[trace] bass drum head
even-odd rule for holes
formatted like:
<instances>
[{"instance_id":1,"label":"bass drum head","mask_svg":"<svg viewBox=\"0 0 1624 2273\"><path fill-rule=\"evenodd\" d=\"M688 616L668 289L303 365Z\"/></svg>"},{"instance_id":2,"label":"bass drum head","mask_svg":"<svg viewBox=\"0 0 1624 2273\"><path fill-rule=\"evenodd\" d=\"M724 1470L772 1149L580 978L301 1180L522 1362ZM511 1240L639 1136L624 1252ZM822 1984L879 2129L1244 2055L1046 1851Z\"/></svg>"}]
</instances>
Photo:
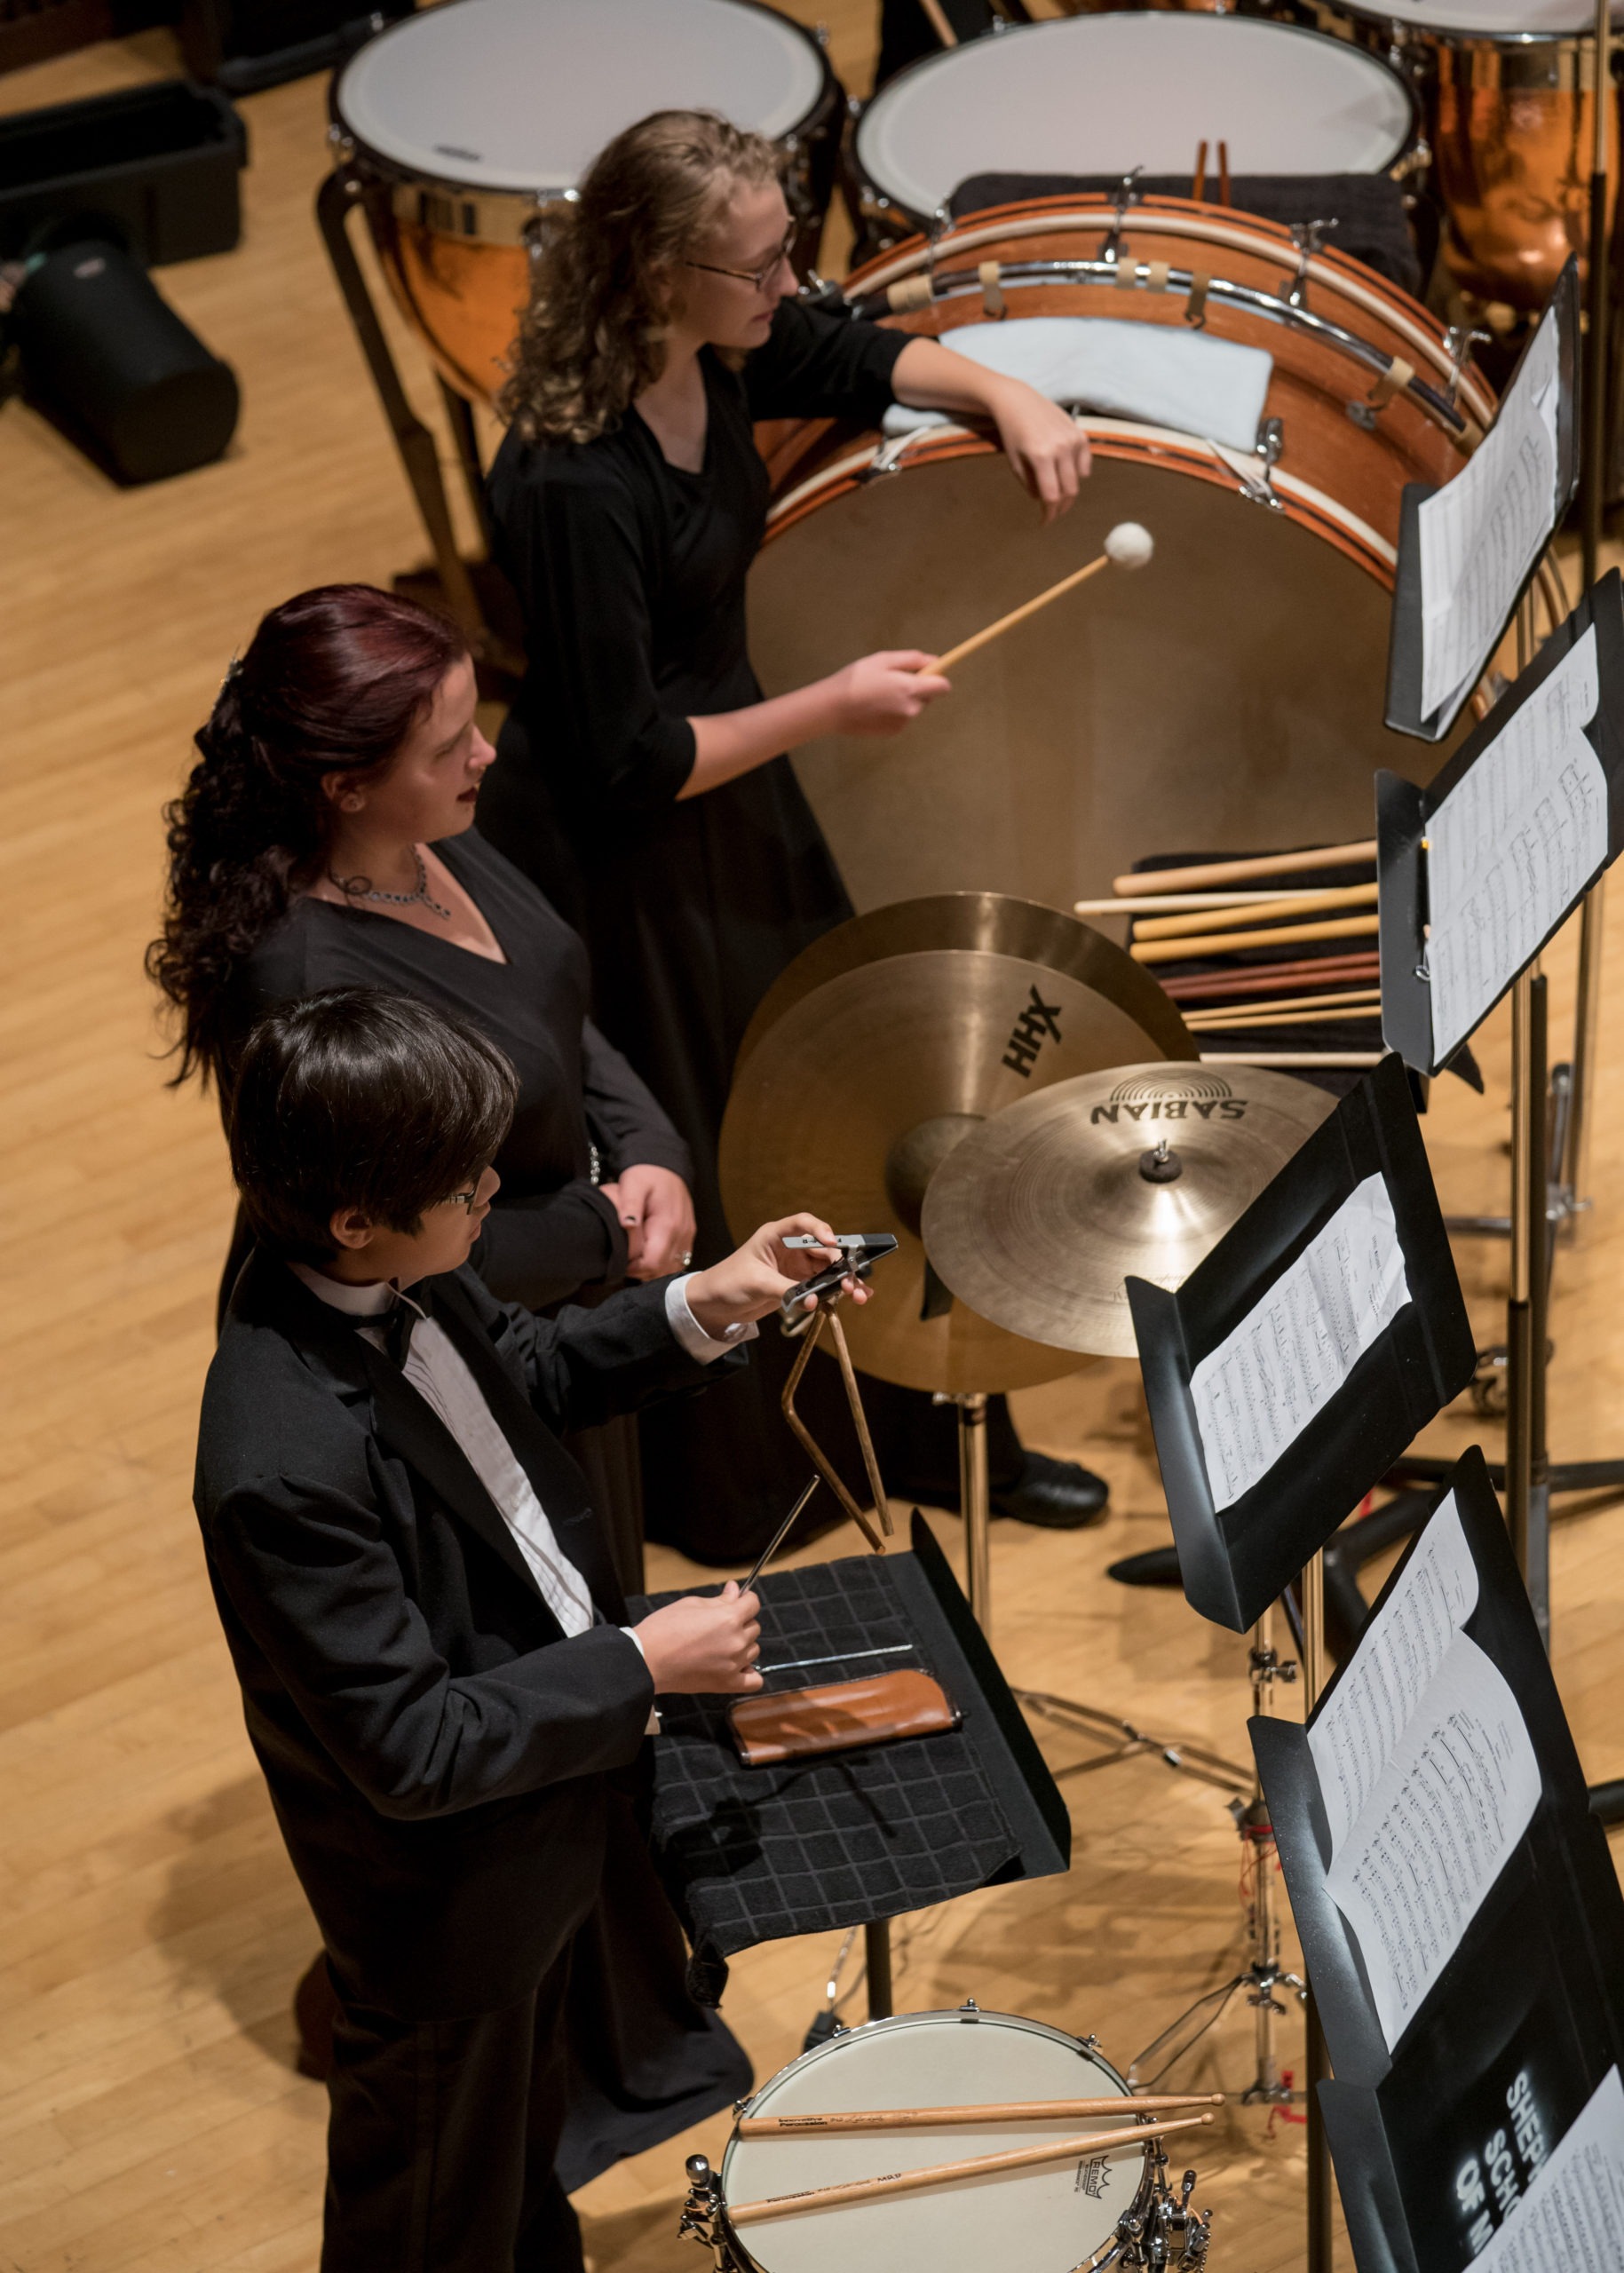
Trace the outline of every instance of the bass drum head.
<instances>
[{"instance_id":1,"label":"bass drum head","mask_svg":"<svg viewBox=\"0 0 1624 2273\"><path fill-rule=\"evenodd\" d=\"M809 119L822 97L827 72L820 48L800 27L748 0L457 0L409 17L368 42L345 67L337 83L334 107L348 133L404 176L450 181L479 190L555 194L574 185L608 139L645 115L664 107L709 108L775 140Z\"/></svg>"},{"instance_id":2,"label":"bass drum head","mask_svg":"<svg viewBox=\"0 0 1624 2273\"><path fill-rule=\"evenodd\" d=\"M1116 521L1140 520L1155 537L1155 558L1141 571L1108 569L955 668L953 689L896 739L829 737L796 752L795 765L859 911L932 892L992 890L1068 910L1077 896L1099 896L1137 859L1162 851L1228 852L1363 838L1373 832L1374 769L1429 780L1441 752L1382 726L1390 598L1382 583L1314 533L1222 487L1172 470L1097 455L1078 505L1047 530L1001 456L963 456L884 477L821 506L765 545L751 574L751 651L766 693L782 693L875 649L915 648L939 653L1089 559Z\"/></svg>"},{"instance_id":3,"label":"bass drum head","mask_svg":"<svg viewBox=\"0 0 1624 2273\"><path fill-rule=\"evenodd\" d=\"M1404 82L1381 61L1346 43L1312 31L1244 17L1134 12L1031 25L930 57L899 75L867 107L855 134L859 170L876 189L916 216L931 216L966 178L986 173L1113 175L1141 168L1150 176L1188 174L1199 143L1224 135L1235 174L1303 175L1383 172L1400 158L1414 131L1414 101Z\"/></svg>"},{"instance_id":4,"label":"bass drum head","mask_svg":"<svg viewBox=\"0 0 1624 2273\"><path fill-rule=\"evenodd\" d=\"M898 2273L913 2267L952 2273L1072 2273L1107 2241L1144 2179L1144 2145L1079 2161L1073 2159L747 2225L737 2232L758 2273ZM1012 2016L940 2012L900 2016L839 2036L782 2070L749 2103L751 2116L1127 2095L1124 2081L1104 2060L1058 2030ZM726 2206L1108 2128L1108 2119L1072 2119L732 2141L719 2174Z\"/></svg>"}]
</instances>

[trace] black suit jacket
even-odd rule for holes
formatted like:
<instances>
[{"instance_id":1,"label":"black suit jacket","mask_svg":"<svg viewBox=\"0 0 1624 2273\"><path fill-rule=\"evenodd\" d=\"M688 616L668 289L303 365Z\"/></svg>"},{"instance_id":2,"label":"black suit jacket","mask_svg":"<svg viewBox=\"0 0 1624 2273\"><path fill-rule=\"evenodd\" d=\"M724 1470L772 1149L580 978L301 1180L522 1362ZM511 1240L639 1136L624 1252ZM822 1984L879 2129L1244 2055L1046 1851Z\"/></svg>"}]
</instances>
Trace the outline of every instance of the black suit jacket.
<instances>
[{"instance_id":1,"label":"black suit jacket","mask_svg":"<svg viewBox=\"0 0 1624 2273\"><path fill-rule=\"evenodd\" d=\"M606 1622L566 1640L535 1584L515 1539L454 1438L396 1366L277 1260L256 1254L239 1279L204 1390L194 1496L217 1602L244 1697L246 1719L290 1855L333 1955L356 1995L404 2018L434 2019L494 2008L526 1995L591 1905L600 1870L607 1778L637 1763L654 1695L642 1652L619 1628L625 1609L582 1477L554 1432L594 1425L670 1392L702 1386L707 1374L672 1339L661 1281L548 1320L495 1301L468 1268L416 1288L463 1358Z\"/></svg>"}]
</instances>

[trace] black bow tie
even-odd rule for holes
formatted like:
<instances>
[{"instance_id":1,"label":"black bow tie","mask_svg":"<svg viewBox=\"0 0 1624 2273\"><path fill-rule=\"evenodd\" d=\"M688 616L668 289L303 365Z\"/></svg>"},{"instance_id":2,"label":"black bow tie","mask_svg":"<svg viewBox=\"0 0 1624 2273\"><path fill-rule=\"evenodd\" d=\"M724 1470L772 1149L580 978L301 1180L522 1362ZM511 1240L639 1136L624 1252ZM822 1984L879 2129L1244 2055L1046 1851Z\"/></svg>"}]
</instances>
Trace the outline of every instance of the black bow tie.
<instances>
[{"instance_id":1,"label":"black bow tie","mask_svg":"<svg viewBox=\"0 0 1624 2273\"><path fill-rule=\"evenodd\" d=\"M413 1331L424 1319L427 1305L417 1295L408 1297L397 1294L389 1311L375 1322L381 1332L385 1352L399 1367L405 1368Z\"/></svg>"}]
</instances>

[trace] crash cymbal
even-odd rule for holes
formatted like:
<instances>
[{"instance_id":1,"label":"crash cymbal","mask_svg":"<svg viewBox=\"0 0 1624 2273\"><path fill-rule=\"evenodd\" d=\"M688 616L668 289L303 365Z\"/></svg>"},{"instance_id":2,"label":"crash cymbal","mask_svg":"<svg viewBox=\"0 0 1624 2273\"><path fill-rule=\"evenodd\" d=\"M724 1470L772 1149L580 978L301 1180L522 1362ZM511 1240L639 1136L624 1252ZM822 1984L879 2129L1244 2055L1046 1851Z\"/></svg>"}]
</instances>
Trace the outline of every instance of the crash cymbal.
<instances>
[{"instance_id":1,"label":"crash cymbal","mask_svg":"<svg viewBox=\"0 0 1624 2273\"><path fill-rule=\"evenodd\" d=\"M1192 1057L1195 1047L1166 999L1120 949L1073 919L989 895L957 895L876 912L815 943L804 958L824 975L803 990L796 964L774 987L741 1052L719 1146L722 1196L736 1233L796 1208L815 1208L838 1230L892 1231L901 1251L875 1268L873 1302L845 1319L853 1357L862 1369L894 1383L946 1393L1003 1390L1051 1379L1075 1368L1076 1357L1020 1339L941 1295L940 1314L923 1317L928 1290L919 1215L931 1174L965 1133L1031 1091L1102 1066L1141 1062L1162 1048ZM879 946L878 959L846 960L855 947ZM915 943L905 952L886 952L899 939ZM1020 950L1042 945L1057 961Z\"/></svg>"},{"instance_id":2,"label":"crash cymbal","mask_svg":"<svg viewBox=\"0 0 1624 2273\"><path fill-rule=\"evenodd\" d=\"M962 950L1013 956L1070 976L1115 1001L1153 1040L1155 1054L1176 1059L1194 1059L1200 1050L1161 985L1109 939L1081 921L1046 906L989 891L935 894L886 905L844 923L814 940L780 977L756 1010L739 1050L734 1073L759 1040L795 1003L831 979L858 966L911 953Z\"/></svg>"},{"instance_id":3,"label":"crash cymbal","mask_svg":"<svg viewBox=\"0 0 1624 2273\"><path fill-rule=\"evenodd\" d=\"M1068 1350L1127 1357L1137 1349L1123 1281L1129 1273L1176 1289L1335 1107L1328 1094L1291 1076L1259 1069L1144 1064L1070 1079L1012 1105L965 1138L932 1178L922 1216L925 1241L937 1272L962 1300L1013 1333Z\"/></svg>"}]
</instances>

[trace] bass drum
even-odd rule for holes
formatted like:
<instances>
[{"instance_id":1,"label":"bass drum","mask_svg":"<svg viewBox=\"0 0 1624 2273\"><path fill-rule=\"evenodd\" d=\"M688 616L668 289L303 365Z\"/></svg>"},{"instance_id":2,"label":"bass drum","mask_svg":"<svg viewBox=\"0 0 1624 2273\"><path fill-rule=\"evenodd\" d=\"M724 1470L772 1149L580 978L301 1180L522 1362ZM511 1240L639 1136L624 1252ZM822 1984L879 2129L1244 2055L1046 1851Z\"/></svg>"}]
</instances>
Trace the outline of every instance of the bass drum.
<instances>
[{"instance_id":1,"label":"bass drum","mask_svg":"<svg viewBox=\"0 0 1624 2273\"><path fill-rule=\"evenodd\" d=\"M331 135L353 191L361 198L390 290L449 384L471 400L490 400L500 389L527 293L531 232L615 134L659 108L709 108L772 139L783 155L785 190L799 227L797 255L812 257L833 186L844 99L818 37L756 0L456 0L406 18L363 45L333 82Z\"/></svg>"},{"instance_id":2,"label":"bass drum","mask_svg":"<svg viewBox=\"0 0 1624 2273\"><path fill-rule=\"evenodd\" d=\"M1442 331L1421 307L1355 262L1322 253L1303 265L1287 229L1179 199L1133 206L1121 229L1105 200L1010 205L858 272L847 292L864 312L1010 365L1026 340L1071 354L1121 389L1111 415L1086 413L1095 469L1075 509L1047 529L988 440L945 423L892 438L813 421L762 431L776 495L749 592L752 652L767 693L783 692L875 648L944 650L1084 563L1116 521L1143 522L1157 549L1142 572L1111 570L962 663L950 693L896 741L830 737L796 752L796 768L859 910L941 891L993 891L1066 908L1147 854L1174 850L1237 851L1368 836L1376 767L1429 779L1441 753L1382 725L1390 598L1404 484L1447 481L1493 414L1493 399L1469 370L1454 392ZM1232 388L1239 348L1242 376L1263 407L1256 434L1184 425L1252 415ZM1073 319L1026 330L1026 318Z\"/></svg>"}]
</instances>

